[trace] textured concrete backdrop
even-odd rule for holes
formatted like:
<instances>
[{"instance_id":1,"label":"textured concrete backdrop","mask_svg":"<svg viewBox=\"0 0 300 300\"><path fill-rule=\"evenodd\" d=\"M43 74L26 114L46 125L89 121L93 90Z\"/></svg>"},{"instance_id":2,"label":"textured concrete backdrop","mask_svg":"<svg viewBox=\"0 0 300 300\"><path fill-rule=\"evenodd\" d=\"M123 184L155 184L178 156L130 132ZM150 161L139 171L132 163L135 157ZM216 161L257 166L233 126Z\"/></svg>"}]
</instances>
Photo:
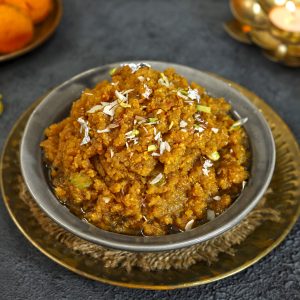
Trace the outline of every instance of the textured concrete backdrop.
<instances>
[{"instance_id":1,"label":"textured concrete backdrop","mask_svg":"<svg viewBox=\"0 0 300 300\"><path fill-rule=\"evenodd\" d=\"M280 66L265 59L257 48L240 44L228 37L222 28L222 22L231 18L228 1L224 0L122 0L65 0L63 19L55 35L44 45L30 54L10 62L0 64L0 91L5 97L6 112L0 119L0 142L1 148L8 132L22 111L47 90L74 75L92 67L116 61L149 59L174 62L217 73L241 84L253 91L263 98L282 116L300 141L300 71ZM102 284L81 277L66 270L47 258L27 242L10 219L1 200L0 202L0 299L171 299L269 299L299 299L300 281L300 227L299 223L279 247L256 265L230 278L204 286L181 290L157 292L120 288Z\"/></svg>"}]
</instances>

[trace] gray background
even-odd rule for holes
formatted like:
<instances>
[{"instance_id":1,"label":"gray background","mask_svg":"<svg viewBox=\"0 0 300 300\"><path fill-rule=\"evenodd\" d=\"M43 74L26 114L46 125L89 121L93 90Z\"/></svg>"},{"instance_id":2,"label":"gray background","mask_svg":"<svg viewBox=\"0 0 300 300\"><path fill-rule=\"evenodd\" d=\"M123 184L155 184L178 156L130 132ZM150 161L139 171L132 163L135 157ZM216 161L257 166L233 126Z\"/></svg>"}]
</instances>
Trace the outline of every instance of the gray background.
<instances>
[{"instance_id":1,"label":"gray background","mask_svg":"<svg viewBox=\"0 0 300 300\"><path fill-rule=\"evenodd\" d=\"M18 59L0 65L0 91L5 97L5 113L0 118L0 142L2 146L7 134L22 111L47 90L74 75L92 67L116 61L149 59L180 63L219 74L243 85L256 93L268 102L282 117L290 127L299 141L300 137L300 70L286 68L266 60L257 48L237 43L227 36L222 27L222 22L231 18L227 0L152 0L105 0L65 0L63 19L55 35L45 44L33 52ZM0 203L0 299L171 299L299 299L300 285L300 227L299 222L286 239L280 246L260 262L246 270L230 278L204 286L181 290L157 292L120 288L102 284L81 277L66 270L47 258L27 242L10 219L2 201Z\"/></svg>"}]
</instances>

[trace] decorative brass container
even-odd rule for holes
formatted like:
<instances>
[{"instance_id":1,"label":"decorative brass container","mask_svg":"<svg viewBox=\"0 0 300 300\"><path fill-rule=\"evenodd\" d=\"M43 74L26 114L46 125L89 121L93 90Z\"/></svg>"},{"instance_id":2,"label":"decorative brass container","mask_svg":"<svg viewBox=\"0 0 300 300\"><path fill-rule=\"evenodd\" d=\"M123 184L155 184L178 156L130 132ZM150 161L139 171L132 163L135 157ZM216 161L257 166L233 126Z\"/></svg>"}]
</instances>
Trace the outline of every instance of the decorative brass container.
<instances>
[{"instance_id":1,"label":"decorative brass container","mask_svg":"<svg viewBox=\"0 0 300 300\"><path fill-rule=\"evenodd\" d=\"M280 8L288 10L290 5L294 9L300 10L300 0L289 1L287 0L230 0L230 7L235 19L224 23L224 27L228 34L235 39L241 42L249 44L254 44L261 48L265 56L271 60L292 67L300 67L300 28L294 31L283 30L274 24L270 18L272 10ZM293 16L293 12L289 13ZM282 20L278 20L279 24Z\"/></svg>"}]
</instances>

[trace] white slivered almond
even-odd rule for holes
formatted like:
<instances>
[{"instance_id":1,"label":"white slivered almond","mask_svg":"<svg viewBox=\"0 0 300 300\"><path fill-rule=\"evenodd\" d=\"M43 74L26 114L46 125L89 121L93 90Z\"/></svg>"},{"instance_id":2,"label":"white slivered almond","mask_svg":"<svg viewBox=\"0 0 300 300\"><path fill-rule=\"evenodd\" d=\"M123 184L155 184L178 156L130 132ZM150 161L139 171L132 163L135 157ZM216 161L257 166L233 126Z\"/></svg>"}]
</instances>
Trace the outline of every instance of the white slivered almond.
<instances>
[{"instance_id":1,"label":"white slivered almond","mask_svg":"<svg viewBox=\"0 0 300 300\"><path fill-rule=\"evenodd\" d=\"M88 109L87 113L94 113L103 109L103 105L97 105L93 106L89 111Z\"/></svg>"},{"instance_id":2,"label":"white slivered almond","mask_svg":"<svg viewBox=\"0 0 300 300\"><path fill-rule=\"evenodd\" d=\"M103 200L106 204L110 202L111 199L108 197L103 197Z\"/></svg>"},{"instance_id":3,"label":"white slivered almond","mask_svg":"<svg viewBox=\"0 0 300 300\"><path fill-rule=\"evenodd\" d=\"M161 173L159 173L155 178L150 181L150 184L153 185L154 185L160 182L163 177L163 174Z\"/></svg>"},{"instance_id":4,"label":"white slivered almond","mask_svg":"<svg viewBox=\"0 0 300 300\"><path fill-rule=\"evenodd\" d=\"M214 219L215 219L215 212L212 210L208 209L207 212L207 219L210 221Z\"/></svg>"},{"instance_id":5,"label":"white slivered almond","mask_svg":"<svg viewBox=\"0 0 300 300\"><path fill-rule=\"evenodd\" d=\"M185 227L185 231L188 231L192 229L194 222L193 218L191 221L190 219L189 223L188 221Z\"/></svg>"}]
</instances>

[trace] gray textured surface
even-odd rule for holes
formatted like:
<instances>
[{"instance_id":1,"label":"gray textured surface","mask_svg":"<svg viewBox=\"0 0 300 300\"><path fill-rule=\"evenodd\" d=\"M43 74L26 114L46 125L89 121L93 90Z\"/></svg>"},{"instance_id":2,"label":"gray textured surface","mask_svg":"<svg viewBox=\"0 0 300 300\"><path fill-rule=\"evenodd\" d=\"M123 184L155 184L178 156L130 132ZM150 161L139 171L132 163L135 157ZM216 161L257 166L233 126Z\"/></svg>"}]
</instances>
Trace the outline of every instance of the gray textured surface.
<instances>
[{"instance_id":1,"label":"gray textured surface","mask_svg":"<svg viewBox=\"0 0 300 300\"><path fill-rule=\"evenodd\" d=\"M54 37L37 50L19 59L0 65L0 91L5 97L6 111L0 120L0 142L1 148L8 132L22 111L39 96L52 87L80 72L89 68L111 62L133 59L149 59L176 62L220 74L249 88L263 98L282 116L300 141L300 70L289 69L267 61L255 47L242 45L230 39L222 29L222 22L230 18L227 0L158 0L154 1L130 0L92 1L66 0L63 20ZM300 227L299 223L280 246L260 262L245 271L225 280L204 286L167 292L157 292L125 289L106 285L82 278L62 268L47 258L27 242L9 217L1 200L0 205L0 290L0 299L167 299L299 299L300 281Z\"/></svg>"}]
</instances>

